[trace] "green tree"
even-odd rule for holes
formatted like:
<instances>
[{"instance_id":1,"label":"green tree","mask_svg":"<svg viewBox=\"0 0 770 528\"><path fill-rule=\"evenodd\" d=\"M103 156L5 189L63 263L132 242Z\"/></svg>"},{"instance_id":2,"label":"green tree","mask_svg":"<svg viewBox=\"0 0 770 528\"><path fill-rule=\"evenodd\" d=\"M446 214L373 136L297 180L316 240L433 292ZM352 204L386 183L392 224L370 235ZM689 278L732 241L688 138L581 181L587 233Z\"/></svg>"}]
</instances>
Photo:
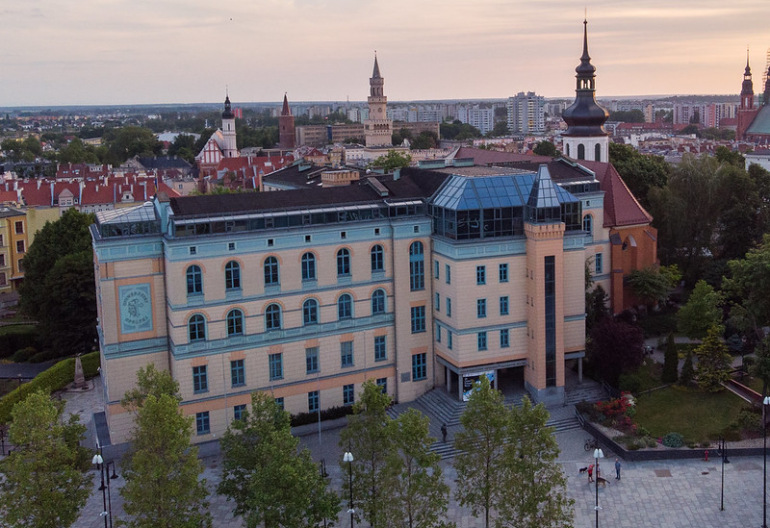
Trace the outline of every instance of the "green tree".
<instances>
[{"instance_id":1,"label":"green tree","mask_svg":"<svg viewBox=\"0 0 770 528\"><path fill-rule=\"evenodd\" d=\"M636 270L629 273L628 282L632 289L634 295L648 306L648 308L652 308L667 300L669 294L680 278L678 270L675 266L666 267L664 266L658 267L653 266Z\"/></svg>"},{"instance_id":2,"label":"green tree","mask_svg":"<svg viewBox=\"0 0 770 528\"><path fill-rule=\"evenodd\" d=\"M609 159L623 180L637 199L644 207L649 209L650 204L649 197L650 190L654 188L660 189L666 186L671 169L662 156L648 155L639 153L635 148L629 145L610 143L609 148Z\"/></svg>"},{"instance_id":3,"label":"green tree","mask_svg":"<svg viewBox=\"0 0 770 528\"><path fill-rule=\"evenodd\" d=\"M716 159L722 163L728 163L742 169L745 167L745 157L738 151L734 151L725 146L718 146L715 152Z\"/></svg>"},{"instance_id":4,"label":"green tree","mask_svg":"<svg viewBox=\"0 0 770 528\"><path fill-rule=\"evenodd\" d=\"M427 149L436 148L438 145L438 138L434 131L422 131L417 137L412 140L411 145L411 149Z\"/></svg>"},{"instance_id":5,"label":"green tree","mask_svg":"<svg viewBox=\"0 0 770 528\"><path fill-rule=\"evenodd\" d=\"M175 138L173 143L169 146L168 153L169 156L178 156L186 161L190 163L194 163L194 158L198 151L195 150L195 145L196 141L194 136L189 134L178 134Z\"/></svg>"},{"instance_id":6,"label":"green tree","mask_svg":"<svg viewBox=\"0 0 770 528\"><path fill-rule=\"evenodd\" d=\"M695 349L698 359L698 365L696 370L698 385L701 389L710 392L717 392L723 390L723 383L727 381L730 377L731 357L728 352L727 345L723 342L721 335L724 328L718 325L713 325L708 331L707 335L700 346Z\"/></svg>"},{"instance_id":7,"label":"green tree","mask_svg":"<svg viewBox=\"0 0 770 528\"><path fill-rule=\"evenodd\" d=\"M91 475L82 471L79 444L85 431L75 415L71 415L68 422L62 423L63 404L52 400L49 395L36 391L14 406L9 432L11 441L16 447L0 465L0 527L57 528L71 526L77 519L91 492Z\"/></svg>"},{"instance_id":8,"label":"green tree","mask_svg":"<svg viewBox=\"0 0 770 528\"><path fill-rule=\"evenodd\" d=\"M379 157L371 162L371 167L383 169L386 172L392 172L397 169L408 167L411 162L411 155L402 153L394 150L389 150L387 154Z\"/></svg>"},{"instance_id":9,"label":"green tree","mask_svg":"<svg viewBox=\"0 0 770 528\"><path fill-rule=\"evenodd\" d=\"M542 140L537 143L532 152L537 155L555 157L560 155L554 144L548 140Z\"/></svg>"},{"instance_id":10,"label":"green tree","mask_svg":"<svg viewBox=\"0 0 770 528\"><path fill-rule=\"evenodd\" d=\"M168 395L176 398L179 403L182 399L179 393L179 383L165 370L159 370L151 363L145 367L141 367L137 373L137 383L133 389L125 393L124 397L121 401L121 405L129 411L136 412L142 405L145 399L148 395L152 395L159 399L162 395Z\"/></svg>"},{"instance_id":11,"label":"green tree","mask_svg":"<svg viewBox=\"0 0 770 528\"><path fill-rule=\"evenodd\" d=\"M274 399L267 393L257 392L252 394L250 410L243 419L233 421L222 438L221 445L223 456L223 475L217 491L236 503L234 513L243 517L247 527L284 528L308 528L317 526L326 519L336 519L340 508L340 498L329 489L327 480L321 475L307 448L298 451L299 439L291 435L290 416L276 404Z\"/></svg>"},{"instance_id":12,"label":"green tree","mask_svg":"<svg viewBox=\"0 0 770 528\"><path fill-rule=\"evenodd\" d=\"M352 468L354 494L364 517L373 528L385 528L387 524L387 516L388 505L394 501L394 490L389 480L389 463L395 452L393 438L389 432L391 420L386 413L392 399L371 380L367 380L363 385L359 400L354 405L354 413L348 416L348 425L342 431L340 437L340 446L354 455L354 460Z\"/></svg>"},{"instance_id":13,"label":"green tree","mask_svg":"<svg viewBox=\"0 0 770 528\"><path fill-rule=\"evenodd\" d=\"M677 327L679 332L692 339L701 339L705 337L712 326L720 324L722 319L721 296L713 287L701 279L696 284L687 302L677 313Z\"/></svg>"},{"instance_id":14,"label":"green tree","mask_svg":"<svg viewBox=\"0 0 770 528\"><path fill-rule=\"evenodd\" d=\"M89 163L93 164L101 162L96 153L95 149L83 143L81 139L76 137L70 141L67 145L58 150L58 161L61 163Z\"/></svg>"},{"instance_id":15,"label":"green tree","mask_svg":"<svg viewBox=\"0 0 770 528\"><path fill-rule=\"evenodd\" d=\"M89 227L94 221L94 215L81 213L72 208L65 211L56 222L48 222L36 235L24 258L25 280L20 287L20 304L22 311L30 317L40 321L44 339L49 346L57 348L62 356L91 349L96 335L96 311L93 260Z\"/></svg>"},{"instance_id":16,"label":"green tree","mask_svg":"<svg viewBox=\"0 0 770 528\"><path fill-rule=\"evenodd\" d=\"M388 463L388 483L392 486L393 500L387 505L387 526L397 528L430 528L448 526L443 520L446 516L449 488L444 479L440 463L441 456L429 450L434 439L429 436L429 419L417 410L409 409L391 423L390 432L393 438L395 451Z\"/></svg>"},{"instance_id":17,"label":"green tree","mask_svg":"<svg viewBox=\"0 0 770 528\"><path fill-rule=\"evenodd\" d=\"M730 320L732 324L746 334L752 343L758 343L764 339L763 327L770 325L770 234L764 236L762 244L758 247L749 251L743 259L739 259L728 262L729 275L723 282L723 290L730 302Z\"/></svg>"},{"instance_id":18,"label":"green tree","mask_svg":"<svg viewBox=\"0 0 770 528\"><path fill-rule=\"evenodd\" d=\"M208 492L205 479L201 479L203 464L198 458L198 448L191 445L190 438L193 418L184 416L178 406L179 398L177 394L167 394L168 387L176 387L168 372L147 369L144 373L144 397L138 400L127 395L127 409L136 411L135 426L131 436L131 449L124 461L123 473L125 484L120 492L124 502L124 510L130 519L122 523L129 528L164 528L211 527L211 520L207 500Z\"/></svg>"},{"instance_id":19,"label":"green tree","mask_svg":"<svg viewBox=\"0 0 770 528\"><path fill-rule=\"evenodd\" d=\"M483 137L479 129L469 124L465 123L465 124L458 120L455 120L451 123L440 123L440 136L445 139L450 140L463 140Z\"/></svg>"},{"instance_id":20,"label":"green tree","mask_svg":"<svg viewBox=\"0 0 770 528\"><path fill-rule=\"evenodd\" d=\"M106 131L103 137L103 143L107 149L105 162L114 165L118 165L135 156L156 156L161 154L162 146L152 130L145 128L134 126L128 126L119 128L110 129Z\"/></svg>"},{"instance_id":21,"label":"green tree","mask_svg":"<svg viewBox=\"0 0 770 528\"><path fill-rule=\"evenodd\" d=\"M560 451L552 429L546 425L550 415L543 404L533 406L529 398L525 396L520 407L513 407L510 411L511 420L508 430L508 442L505 449L503 464L506 470L503 478L502 493L496 507L498 514L496 525L520 528L568 528L572 526L574 501L567 496L567 479L557 461Z\"/></svg>"},{"instance_id":22,"label":"green tree","mask_svg":"<svg viewBox=\"0 0 770 528\"><path fill-rule=\"evenodd\" d=\"M664 353L664 362L661 380L664 383L673 383L677 381L678 375L678 353L673 333L669 333L667 338L666 347Z\"/></svg>"},{"instance_id":23,"label":"green tree","mask_svg":"<svg viewBox=\"0 0 770 528\"><path fill-rule=\"evenodd\" d=\"M606 317L600 321L592 328L587 345L587 353L590 364L595 370L599 377L613 386L617 386L620 375L627 372L635 371L642 363L644 338L642 331L638 326L616 320L611 317Z\"/></svg>"},{"instance_id":24,"label":"green tree","mask_svg":"<svg viewBox=\"0 0 770 528\"><path fill-rule=\"evenodd\" d=\"M494 126L492 131L487 136L494 137L501 137L506 136L510 134L510 130L509 129L506 121L497 121Z\"/></svg>"},{"instance_id":25,"label":"green tree","mask_svg":"<svg viewBox=\"0 0 770 528\"><path fill-rule=\"evenodd\" d=\"M505 457L505 447L511 418L504 405L502 393L492 388L487 377L483 376L475 384L465 410L461 416L460 421L463 429L455 435L455 448L460 452L454 461L457 474L456 498L461 506L470 508L474 516L484 511L484 527L489 528L491 511L500 506L501 497L504 493Z\"/></svg>"},{"instance_id":26,"label":"green tree","mask_svg":"<svg viewBox=\"0 0 770 528\"><path fill-rule=\"evenodd\" d=\"M692 353L689 349L685 355L685 359L679 376L679 383L684 386L688 386L692 384L695 374L693 363Z\"/></svg>"}]
</instances>

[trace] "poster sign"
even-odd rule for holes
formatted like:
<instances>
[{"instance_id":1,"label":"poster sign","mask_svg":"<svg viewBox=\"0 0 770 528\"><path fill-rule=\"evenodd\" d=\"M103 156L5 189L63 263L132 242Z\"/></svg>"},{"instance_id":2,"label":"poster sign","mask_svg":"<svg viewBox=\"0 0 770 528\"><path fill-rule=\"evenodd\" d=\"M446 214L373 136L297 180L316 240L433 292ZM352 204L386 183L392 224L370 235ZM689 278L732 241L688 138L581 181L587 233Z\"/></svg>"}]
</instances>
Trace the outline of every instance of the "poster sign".
<instances>
[{"instance_id":1,"label":"poster sign","mask_svg":"<svg viewBox=\"0 0 770 528\"><path fill-rule=\"evenodd\" d=\"M468 402L473 389L475 382L479 380L481 376L486 376L492 386L494 386L495 374L495 370L468 374L463 375L463 401Z\"/></svg>"},{"instance_id":2,"label":"poster sign","mask_svg":"<svg viewBox=\"0 0 770 528\"><path fill-rule=\"evenodd\" d=\"M121 328L123 334L151 331L153 327L152 314L152 302L150 288L150 284L146 283L144 284L128 285L119 287L119 297Z\"/></svg>"}]
</instances>

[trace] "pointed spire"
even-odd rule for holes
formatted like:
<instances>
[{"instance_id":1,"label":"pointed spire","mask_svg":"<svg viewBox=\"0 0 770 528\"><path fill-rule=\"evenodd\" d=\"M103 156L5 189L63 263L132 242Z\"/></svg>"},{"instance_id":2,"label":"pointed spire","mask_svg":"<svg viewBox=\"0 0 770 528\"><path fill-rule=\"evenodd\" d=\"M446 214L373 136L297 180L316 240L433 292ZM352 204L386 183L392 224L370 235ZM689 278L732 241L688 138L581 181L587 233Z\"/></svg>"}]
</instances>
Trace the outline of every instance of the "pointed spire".
<instances>
[{"instance_id":1,"label":"pointed spire","mask_svg":"<svg viewBox=\"0 0 770 528\"><path fill-rule=\"evenodd\" d=\"M375 51L374 66L373 71L372 78L380 78L381 76L379 68L378 63L376 52L376 49Z\"/></svg>"},{"instance_id":2,"label":"pointed spire","mask_svg":"<svg viewBox=\"0 0 770 528\"><path fill-rule=\"evenodd\" d=\"M744 75L751 75L751 71L749 63L749 48L747 45L747 59L745 71Z\"/></svg>"},{"instance_id":3,"label":"pointed spire","mask_svg":"<svg viewBox=\"0 0 770 528\"><path fill-rule=\"evenodd\" d=\"M579 76L591 76L591 78L597 69L590 63L591 58L588 51L587 34L587 19L584 19L583 51L580 60L580 65L575 69Z\"/></svg>"},{"instance_id":4,"label":"pointed spire","mask_svg":"<svg viewBox=\"0 0 770 528\"><path fill-rule=\"evenodd\" d=\"M231 107L231 103L229 98L229 94L226 93L226 97L224 105L224 111L222 115L223 120L224 119L231 119L235 117L232 111Z\"/></svg>"},{"instance_id":5,"label":"pointed spire","mask_svg":"<svg viewBox=\"0 0 770 528\"><path fill-rule=\"evenodd\" d=\"M285 92L283 103L281 115L286 116L287 116L291 115L286 93Z\"/></svg>"}]
</instances>

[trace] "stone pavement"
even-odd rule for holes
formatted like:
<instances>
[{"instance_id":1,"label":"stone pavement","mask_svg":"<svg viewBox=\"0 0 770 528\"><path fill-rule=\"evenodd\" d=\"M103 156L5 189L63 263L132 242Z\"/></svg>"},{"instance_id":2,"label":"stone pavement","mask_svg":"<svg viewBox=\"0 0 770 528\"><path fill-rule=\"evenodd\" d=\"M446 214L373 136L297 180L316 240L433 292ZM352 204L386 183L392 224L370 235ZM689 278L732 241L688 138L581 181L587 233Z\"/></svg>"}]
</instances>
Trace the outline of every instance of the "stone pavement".
<instances>
[{"instance_id":1,"label":"stone pavement","mask_svg":"<svg viewBox=\"0 0 770 528\"><path fill-rule=\"evenodd\" d=\"M763 461L761 457L730 457L731 463L725 465L724 482L724 511L720 511L721 464L719 459L636 462L622 462L622 480L614 480L614 454L605 450L605 460L600 464L608 481L606 488L599 488L599 526L628 527L660 527L734 528L762 525L762 507ZM583 430L572 430L555 434L562 452L558 460L568 478L568 495L575 500L573 525L577 528L595 527L595 510L596 488L587 483L587 475L578 473L579 469L593 463L592 454L584 450L584 442L588 435ZM343 450L338 445L340 429L335 429L305 436L301 437L301 443L310 449L316 462L324 461L333 486L347 496L347 472L340 462ZM93 492L77 523L76 528L100 528L106 525L99 512L105 511L98 473L94 470ZM63 394L69 412L81 411L83 421L88 424L90 413L103 410L98 380L95 390ZM209 500L215 528L244 527L242 520L232 516L233 504L213 493ZM449 520L457 523L458 528L471 528L483 525L483 518L474 518L466 508L460 508L454 500L450 500ZM121 477L109 481L113 521L125 518L119 490L124 481ZM213 491L220 479L221 459L217 456L203 458L205 466L204 476ZM450 459L442 462L447 481L454 492L455 472ZM550 409L555 417L572 412L571 406ZM337 526L349 527L346 503ZM455 431L450 430L449 442Z\"/></svg>"}]
</instances>

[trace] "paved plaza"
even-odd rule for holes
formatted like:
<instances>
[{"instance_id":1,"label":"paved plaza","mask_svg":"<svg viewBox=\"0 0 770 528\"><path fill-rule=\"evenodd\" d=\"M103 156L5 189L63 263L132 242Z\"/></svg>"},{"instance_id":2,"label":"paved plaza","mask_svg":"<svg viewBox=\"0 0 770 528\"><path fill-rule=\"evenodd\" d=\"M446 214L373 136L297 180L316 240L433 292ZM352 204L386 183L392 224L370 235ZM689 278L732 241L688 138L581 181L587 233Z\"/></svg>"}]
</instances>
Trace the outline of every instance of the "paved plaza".
<instances>
[{"instance_id":1,"label":"paved plaza","mask_svg":"<svg viewBox=\"0 0 770 528\"><path fill-rule=\"evenodd\" d=\"M762 526L763 461L761 457L730 457L731 463L725 465L724 482L724 511L720 511L721 465L719 458L713 458L708 462L696 459L668 461L634 462L622 461L622 480L614 480L614 454L606 451L601 474L609 479L606 488L599 488L599 526L626 527L688 527L709 528ZM574 500L575 528L595 527L595 506L596 489L579 470L593 462L592 455L584 450L584 442L588 435L583 430L571 430L556 434L561 450L560 463L568 478L568 493ZM308 447L317 461L324 460L334 488L347 492L347 473L340 466L342 451L338 445L340 428L322 432L320 439L317 433L302 437L302 444ZM104 508L98 473L94 471L93 492L76 526L80 528L99 528L104 526L104 519L100 515ZM88 423L92 412L101 410L99 389L80 393L64 393L68 412L80 412L83 420ZM211 495L210 506L215 528L244 527L241 519L232 517L233 504L218 495ZM448 517L460 528L482 527L483 518L474 518L468 510L460 507L451 499ZM213 490L218 485L222 460L217 456L204 457L206 479ZM109 481L113 520L123 518L122 502L119 492L123 478ZM442 462L447 481L454 491L455 472L450 459ZM572 407L558 407L550 410L555 417L572 413ZM349 527L349 517L343 513L337 526ZM455 431L450 430L449 441Z\"/></svg>"}]
</instances>

